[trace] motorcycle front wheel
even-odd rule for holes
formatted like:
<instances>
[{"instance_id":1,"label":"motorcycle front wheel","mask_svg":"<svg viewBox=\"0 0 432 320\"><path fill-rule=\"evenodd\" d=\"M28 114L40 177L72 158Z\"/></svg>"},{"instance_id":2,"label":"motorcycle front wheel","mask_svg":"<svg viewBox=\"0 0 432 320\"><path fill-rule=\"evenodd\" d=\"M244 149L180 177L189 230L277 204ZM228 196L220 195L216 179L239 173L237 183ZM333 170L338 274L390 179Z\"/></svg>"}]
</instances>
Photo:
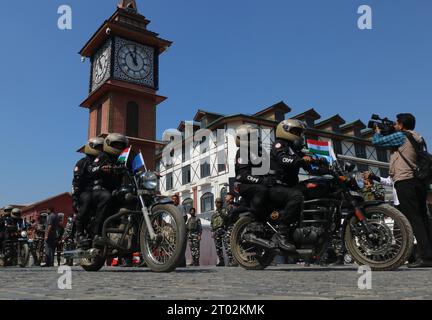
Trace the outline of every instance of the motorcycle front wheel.
<instances>
[{"instance_id":1,"label":"motorcycle front wheel","mask_svg":"<svg viewBox=\"0 0 432 320\"><path fill-rule=\"evenodd\" d=\"M26 243L19 245L18 258L18 265L22 268L26 267L28 265L30 256L30 252L29 247L27 243Z\"/></svg>"},{"instance_id":2,"label":"motorcycle front wheel","mask_svg":"<svg viewBox=\"0 0 432 320\"><path fill-rule=\"evenodd\" d=\"M357 264L369 266L373 271L388 271L397 269L407 261L412 251L414 238L412 228L408 220L400 211L393 207L387 204L383 205L369 207L365 209L366 222L372 234L367 234L362 227L358 219L354 215L348 222L345 234L345 241L347 250Z\"/></svg>"},{"instance_id":3,"label":"motorcycle front wheel","mask_svg":"<svg viewBox=\"0 0 432 320\"><path fill-rule=\"evenodd\" d=\"M243 268L249 270L262 270L268 267L273 261L276 255L271 251L260 248L243 240L243 235L247 226L253 222L251 217L246 216L239 219L234 226L231 236L231 246L233 257L238 264Z\"/></svg>"},{"instance_id":4,"label":"motorcycle front wheel","mask_svg":"<svg viewBox=\"0 0 432 320\"><path fill-rule=\"evenodd\" d=\"M146 224L143 220L140 233L140 243L142 256L146 264L152 271L159 272L170 272L175 270L184 256L186 248L186 230L184 218L180 211L174 205L156 205L152 210L150 220L157 238L152 241Z\"/></svg>"}]
</instances>

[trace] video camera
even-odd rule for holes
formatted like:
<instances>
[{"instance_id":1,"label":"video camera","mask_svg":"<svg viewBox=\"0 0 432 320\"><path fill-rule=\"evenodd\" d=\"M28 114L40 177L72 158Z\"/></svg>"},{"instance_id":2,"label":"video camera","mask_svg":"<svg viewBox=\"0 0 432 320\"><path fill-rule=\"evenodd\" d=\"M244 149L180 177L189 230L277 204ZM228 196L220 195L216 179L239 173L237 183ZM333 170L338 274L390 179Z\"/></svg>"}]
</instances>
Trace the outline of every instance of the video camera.
<instances>
[{"instance_id":1,"label":"video camera","mask_svg":"<svg viewBox=\"0 0 432 320\"><path fill-rule=\"evenodd\" d=\"M395 123L387 118L381 118L379 115L373 114L368 124L368 128L373 129L377 127L381 130L381 134L385 135L389 135L395 132L395 128L394 127Z\"/></svg>"}]
</instances>

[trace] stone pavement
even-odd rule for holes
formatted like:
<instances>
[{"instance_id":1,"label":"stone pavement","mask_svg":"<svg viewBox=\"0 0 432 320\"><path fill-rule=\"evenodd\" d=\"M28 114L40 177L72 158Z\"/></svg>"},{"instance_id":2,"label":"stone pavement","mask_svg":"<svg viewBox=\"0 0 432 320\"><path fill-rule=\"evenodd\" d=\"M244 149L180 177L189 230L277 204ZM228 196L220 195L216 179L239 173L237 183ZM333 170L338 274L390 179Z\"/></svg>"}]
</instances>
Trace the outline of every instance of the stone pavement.
<instances>
[{"instance_id":1,"label":"stone pavement","mask_svg":"<svg viewBox=\"0 0 432 320\"><path fill-rule=\"evenodd\" d=\"M72 267L72 290L60 290L57 283L60 276L57 268L0 268L0 299L89 299L93 300L104 299L143 299L147 300L158 299L225 299L229 300L250 299L377 299L432 299L432 269L424 269L410 270L404 267L394 272L372 272L372 290L359 290L358 285L359 276L356 266L329 267L289 265L283 265L260 271L248 271L238 268L197 267L181 269L169 274L158 274L144 268L117 268L107 267L96 273L87 273L79 267Z\"/></svg>"}]
</instances>

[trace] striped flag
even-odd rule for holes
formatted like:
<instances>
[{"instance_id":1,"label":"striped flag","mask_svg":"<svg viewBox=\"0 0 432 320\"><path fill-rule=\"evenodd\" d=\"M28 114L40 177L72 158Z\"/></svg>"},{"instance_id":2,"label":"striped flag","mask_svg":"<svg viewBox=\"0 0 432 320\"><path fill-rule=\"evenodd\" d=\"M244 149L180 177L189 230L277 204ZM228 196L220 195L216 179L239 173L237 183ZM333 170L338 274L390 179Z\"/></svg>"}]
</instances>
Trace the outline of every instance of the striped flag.
<instances>
[{"instance_id":1,"label":"striped flag","mask_svg":"<svg viewBox=\"0 0 432 320\"><path fill-rule=\"evenodd\" d=\"M334 161L336 160L336 156L333 150L331 143L331 141L321 141L309 139L307 141L309 151L319 157L326 158L327 160L330 164Z\"/></svg>"},{"instance_id":2,"label":"striped flag","mask_svg":"<svg viewBox=\"0 0 432 320\"><path fill-rule=\"evenodd\" d=\"M126 149L120 154L120 155L117 162L123 164L127 163L131 150L131 147L130 147Z\"/></svg>"}]
</instances>

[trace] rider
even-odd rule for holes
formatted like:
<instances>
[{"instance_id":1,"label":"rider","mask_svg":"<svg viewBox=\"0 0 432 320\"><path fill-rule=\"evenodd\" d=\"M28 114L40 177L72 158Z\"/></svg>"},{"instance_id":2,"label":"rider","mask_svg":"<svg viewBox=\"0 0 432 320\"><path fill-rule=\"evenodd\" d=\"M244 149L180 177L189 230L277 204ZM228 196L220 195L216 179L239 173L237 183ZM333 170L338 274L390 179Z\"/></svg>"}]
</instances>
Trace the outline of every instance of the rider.
<instances>
[{"instance_id":1,"label":"rider","mask_svg":"<svg viewBox=\"0 0 432 320\"><path fill-rule=\"evenodd\" d=\"M91 214L92 194L92 186L90 180L89 167L98 155L103 151L104 139L97 137L89 140L85 146L84 152L86 156L77 162L74 171L72 194L73 200L73 207L76 214L76 228L78 241L81 245L85 241L84 232L84 228L88 223Z\"/></svg>"},{"instance_id":2,"label":"rider","mask_svg":"<svg viewBox=\"0 0 432 320\"><path fill-rule=\"evenodd\" d=\"M275 134L276 138L272 148L270 158L271 158L270 173L276 181L276 184L272 187L269 198L273 208L285 208L278 213L280 222L279 227L280 232L284 233L289 224L298 219L302 209L304 198L302 190L299 186L299 172L301 168L309 172L313 171L311 166L314 162L313 158L304 154L302 150L305 145L304 133L306 126L302 121L295 119L289 119L281 122L277 127Z\"/></svg>"},{"instance_id":3,"label":"rider","mask_svg":"<svg viewBox=\"0 0 432 320\"><path fill-rule=\"evenodd\" d=\"M90 166L90 170L91 180L93 184L93 193L92 197L96 207L95 218L95 223L93 229L93 233L98 241L102 234L102 230L104 219L110 215L112 194L113 191L119 189L122 183L122 175L116 170L115 166L118 161L119 155L128 147L129 143L127 137L121 134L113 133L107 136L104 142L103 151L98 155Z\"/></svg>"},{"instance_id":4,"label":"rider","mask_svg":"<svg viewBox=\"0 0 432 320\"><path fill-rule=\"evenodd\" d=\"M251 212L258 221L264 221L266 216L270 213L269 208L269 203L271 203L270 187L274 185L276 181L272 175L266 174L258 175L253 173L254 169L262 168L266 161L271 162L268 153L262 147L261 142L258 136L252 137L257 134L258 127L254 125L249 124L240 126L237 130L236 145L241 148L237 151L235 168L236 176L236 181L240 183L238 189L243 202L248 206ZM282 234L277 233L274 238L268 244L275 248L279 247L287 251L295 251L295 246L289 243ZM242 158L244 151L247 151L247 159ZM261 157L261 161L257 160Z\"/></svg>"},{"instance_id":5,"label":"rider","mask_svg":"<svg viewBox=\"0 0 432 320\"><path fill-rule=\"evenodd\" d=\"M270 177L266 175L259 175L253 174L253 169L261 168L262 163L255 163L260 156L259 154L262 153L262 161L268 160L268 154L262 150L260 140L257 136L255 139L252 135L257 132L258 128L257 125L247 124L239 127L236 132L236 144L239 149L237 152L236 157L235 170L236 180L239 184L238 190L243 202L248 206L252 214L254 214L257 219L261 219L265 213L268 202L269 194L267 185L270 184ZM242 158L243 153L247 155L247 159Z\"/></svg>"}]
</instances>

